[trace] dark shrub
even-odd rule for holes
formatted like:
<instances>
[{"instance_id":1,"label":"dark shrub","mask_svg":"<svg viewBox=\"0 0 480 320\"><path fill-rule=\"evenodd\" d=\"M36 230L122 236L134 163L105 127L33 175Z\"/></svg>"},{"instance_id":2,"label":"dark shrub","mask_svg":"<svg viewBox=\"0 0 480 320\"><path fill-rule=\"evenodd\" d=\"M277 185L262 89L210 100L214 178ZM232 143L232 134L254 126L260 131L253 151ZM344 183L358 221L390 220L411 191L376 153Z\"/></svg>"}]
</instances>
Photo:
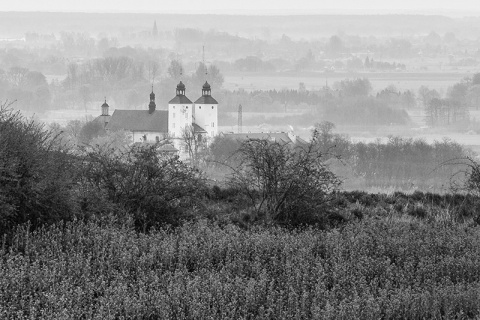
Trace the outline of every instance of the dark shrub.
<instances>
[{"instance_id":1,"label":"dark shrub","mask_svg":"<svg viewBox=\"0 0 480 320\"><path fill-rule=\"evenodd\" d=\"M0 108L0 233L9 233L15 225L30 221L32 229L46 223L51 223L59 220L72 218L75 209L72 194L75 183L74 178L75 166L74 159L68 152L60 147L56 138L41 125L31 120L27 120L18 112L11 111L10 104L4 103Z\"/></svg>"},{"instance_id":2,"label":"dark shrub","mask_svg":"<svg viewBox=\"0 0 480 320\"><path fill-rule=\"evenodd\" d=\"M177 156L170 156L159 153L155 146L143 147L134 146L124 151L117 151L106 148L100 147L85 152L82 170L82 192L87 195L93 193L100 195L103 200L123 207L133 216L135 225L138 230L146 231L152 227L165 223L172 224L177 224L183 219L187 217L187 209L192 209L199 198L206 193L204 181L199 171L180 161ZM192 210L188 210L190 215Z\"/></svg>"}]
</instances>

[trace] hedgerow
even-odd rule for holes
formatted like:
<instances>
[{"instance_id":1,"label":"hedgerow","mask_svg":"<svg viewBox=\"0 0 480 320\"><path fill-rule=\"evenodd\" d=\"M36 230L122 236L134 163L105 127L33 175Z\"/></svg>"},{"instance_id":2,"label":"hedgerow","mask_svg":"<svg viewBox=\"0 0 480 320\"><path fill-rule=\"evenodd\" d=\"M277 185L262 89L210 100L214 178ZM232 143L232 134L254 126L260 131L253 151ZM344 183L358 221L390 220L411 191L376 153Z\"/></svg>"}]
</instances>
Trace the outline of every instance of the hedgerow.
<instances>
[{"instance_id":1,"label":"hedgerow","mask_svg":"<svg viewBox=\"0 0 480 320\"><path fill-rule=\"evenodd\" d=\"M450 226L388 220L366 219L331 232L310 229L290 231L274 227L243 230L230 224L223 227L204 221L188 223L176 230L166 229L141 235L129 227L78 222L44 228L32 232L19 228L10 250L2 250L0 261L0 318L99 318L194 319L412 319L432 318L445 319L479 317L478 297L480 290L480 233L478 227Z\"/></svg>"}]
</instances>

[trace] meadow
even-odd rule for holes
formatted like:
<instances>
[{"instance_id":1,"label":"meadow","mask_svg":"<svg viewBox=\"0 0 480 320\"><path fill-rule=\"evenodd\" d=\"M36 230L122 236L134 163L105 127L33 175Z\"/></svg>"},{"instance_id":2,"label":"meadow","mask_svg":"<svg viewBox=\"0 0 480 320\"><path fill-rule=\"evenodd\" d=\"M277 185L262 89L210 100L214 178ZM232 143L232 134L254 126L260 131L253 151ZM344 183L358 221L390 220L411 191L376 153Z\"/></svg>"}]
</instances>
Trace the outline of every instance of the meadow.
<instances>
[{"instance_id":1,"label":"meadow","mask_svg":"<svg viewBox=\"0 0 480 320\"><path fill-rule=\"evenodd\" d=\"M5 319L251 319L471 319L480 317L478 298L480 291L480 229L474 220L458 222L446 211L435 214L431 210L422 218L393 211L386 212L374 208L338 228L320 230L315 228L291 229L265 225L241 227L235 224L203 219L187 222L177 229L165 228L145 234L134 231L130 222L111 217L89 222L76 221L57 224L30 232L27 226L18 227L11 246L0 251L0 317Z\"/></svg>"},{"instance_id":2,"label":"meadow","mask_svg":"<svg viewBox=\"0 0 480 320\"><path fill-rule=\"evenodd\" d=\"M259 154L275 161L253 161L260 166L268 162L269 169L244 166L224 188L206 180L201 171L173 157L161 156L154 147L132 147L126 150L100 146L85 148L63 143L61 133L50 132L42 125L4 107L0 112L0 257L0 319L408 319L472 319L480 317L478 298L480 291L480 204L478 196L478 166L473 164L468 187L472 194L392 193L387 195L337 189L337 181L315 151L295 150L283 144L252 141L258 147L244 159L246 164ZM312 134L311 146L321 147L342 138L326 130ZM259 188L245 191L249 186L241 183L260 180ZM413 142L396 138L391 142L409 147ZM455 144L445 144L445 151L464 150ZM282 191L287 202L277 202L277 191ZM261 185L276 185L275 190L262 190ZM276 173L268 176L255 176L260 171ZM315 172L321 181L309 179ZM379 156L385 146L378 145ZM399 148L407 155L408 148Z\"/></svg>"}]
</instances>

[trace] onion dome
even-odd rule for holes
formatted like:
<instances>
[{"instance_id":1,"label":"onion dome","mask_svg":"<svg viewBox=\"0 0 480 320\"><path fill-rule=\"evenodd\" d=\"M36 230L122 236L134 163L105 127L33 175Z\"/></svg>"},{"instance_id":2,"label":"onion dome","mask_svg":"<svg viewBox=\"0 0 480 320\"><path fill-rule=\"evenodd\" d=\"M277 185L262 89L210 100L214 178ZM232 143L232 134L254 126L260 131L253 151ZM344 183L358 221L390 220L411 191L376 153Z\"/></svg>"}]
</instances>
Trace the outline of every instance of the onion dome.
<instances>
[{"instance_id":1,"label":"onion dome","mask_svg":"<svg viewBox=\"0 0 480 320\"><path fill-rule=\"evenodd\" d=\"M211 88L210 83L209 85L207 81L206 81L202 88L202 96L210 96L211 94Z\"/></svg>"},{"instance_id":2,"label":"onion dome","mask_svg":"<svg viewBox=\"0 0 480 320\"><path fill-rule=\"evenodd\" d=\"M186 88L184 84L183 84L181 80L177 86L176 90L176 94L178 95L185 95L185 92Z\"/></svg>"}]
</instances>

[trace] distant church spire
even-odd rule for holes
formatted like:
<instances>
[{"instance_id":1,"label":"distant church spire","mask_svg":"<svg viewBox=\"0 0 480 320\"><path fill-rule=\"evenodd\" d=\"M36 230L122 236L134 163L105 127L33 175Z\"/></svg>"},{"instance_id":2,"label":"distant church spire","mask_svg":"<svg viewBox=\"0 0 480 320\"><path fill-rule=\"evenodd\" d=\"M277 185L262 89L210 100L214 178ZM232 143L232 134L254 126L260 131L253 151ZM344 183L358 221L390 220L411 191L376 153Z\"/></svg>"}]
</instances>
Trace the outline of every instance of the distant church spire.
<instances>
[{"instance_id":1,"label":"distant church spire","mask_svg":"<svg viewBox=\"0 0 480 320\"><path fill-rule=\"evenodd\" d=\"M158 31L156 21L155 19L154 24L152 31L152 35L153 37L157 37L158 35Z\"/></svg>"}]
</instances>

